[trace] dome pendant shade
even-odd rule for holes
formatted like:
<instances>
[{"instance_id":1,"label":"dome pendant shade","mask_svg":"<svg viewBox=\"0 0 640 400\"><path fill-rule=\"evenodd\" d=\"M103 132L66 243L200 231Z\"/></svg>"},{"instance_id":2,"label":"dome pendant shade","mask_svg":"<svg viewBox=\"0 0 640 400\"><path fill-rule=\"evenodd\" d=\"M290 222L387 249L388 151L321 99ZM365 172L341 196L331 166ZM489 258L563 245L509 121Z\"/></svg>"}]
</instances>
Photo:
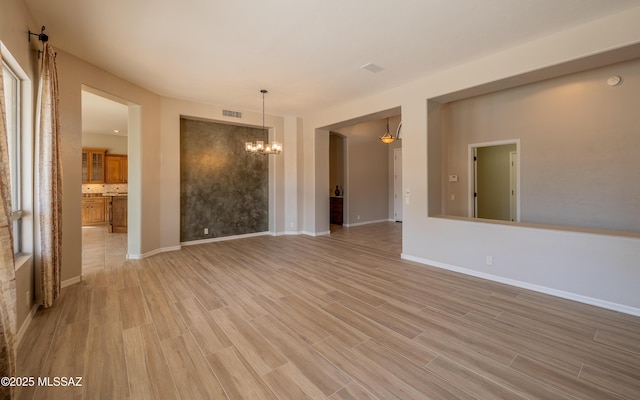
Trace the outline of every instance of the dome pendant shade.
<instances>
[{"instance_id":1,"label":"dome pendant shade","mask_svg":"<svg viewBox=\"0 0 640 400\"><path fill-rule=\"evenodd\" d=\"M395 139L390 133L389 128L389 120L387 119L386 131L384 135L379 138L383 143L388 144L392 143Z\"/></svg>"}]
</instances>

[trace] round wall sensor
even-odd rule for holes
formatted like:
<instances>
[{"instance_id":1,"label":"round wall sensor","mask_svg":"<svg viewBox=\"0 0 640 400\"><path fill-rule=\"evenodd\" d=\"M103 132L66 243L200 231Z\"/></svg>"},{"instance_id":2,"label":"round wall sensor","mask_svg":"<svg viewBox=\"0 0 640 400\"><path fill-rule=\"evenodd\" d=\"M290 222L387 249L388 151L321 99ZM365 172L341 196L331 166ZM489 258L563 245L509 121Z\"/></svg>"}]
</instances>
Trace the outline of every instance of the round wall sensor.
<instances>
[{"instance_id":1,"label":"round wall sensor","mask_svg":"<svg viewBox=\"0 0 640 400\"><path fill-rule=\"evenodd\" d=\"M621 83L622 79L620 76L615 75L608 78L607 83L608 85L613 86L619 85Z\"/></svg>"}]
</instances>

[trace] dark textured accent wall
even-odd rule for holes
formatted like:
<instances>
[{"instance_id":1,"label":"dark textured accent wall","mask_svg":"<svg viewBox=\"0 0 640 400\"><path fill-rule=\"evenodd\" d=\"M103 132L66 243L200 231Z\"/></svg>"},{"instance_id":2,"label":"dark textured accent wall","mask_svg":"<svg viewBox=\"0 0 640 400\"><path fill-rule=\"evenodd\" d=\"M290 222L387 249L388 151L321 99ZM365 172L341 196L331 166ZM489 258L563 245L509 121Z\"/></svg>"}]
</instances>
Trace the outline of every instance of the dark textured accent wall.
<instances>
[{"instance_id":1,"label":"dark textured accent wall","mask_svg":"<svg viewBox=\"0 0 640 400\"><path fill-rule=\"evenodd\" d=\"M206 121L181 118L180 137L181 242L268 231L268 156L247 154L244 150L244 143L258 139L267 140L266 132L259 129L217 123ZM204 228L209 228L209 234L204 234Z\"/></svg>"}]
</instances>

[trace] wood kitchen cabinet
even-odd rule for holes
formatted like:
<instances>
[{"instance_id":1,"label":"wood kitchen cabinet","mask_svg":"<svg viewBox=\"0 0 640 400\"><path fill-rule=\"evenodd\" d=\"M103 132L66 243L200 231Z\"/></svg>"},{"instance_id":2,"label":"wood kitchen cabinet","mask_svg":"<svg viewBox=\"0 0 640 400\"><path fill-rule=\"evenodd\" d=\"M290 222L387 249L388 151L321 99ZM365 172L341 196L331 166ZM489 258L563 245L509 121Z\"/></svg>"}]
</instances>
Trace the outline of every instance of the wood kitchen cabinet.
<instances>
[{"instance_id":1,"label":"wood kitchen cabinet","mask_svg":"<svg viewBox=\"0 0 640 400\"><path fill-rule=\"evenodd\" d=\"M105 157L105 182L109 184L116 183L127 183L128 175L128 159L127 155L123 155L107 154Z\"/></svg>"},{"instance_id":2,"label":"wood kitchen cabinet","mask_svg":"<svg viewBox=\"0 0 640 400\"><path fill-rule=\"evenodd\" d=\"M102 225L107 223L108 207L107 209L108 204L105 198L99 197L91 197L87 198L82 198L82 226L91 225Z\"/></svg>"},{"instance_id":3,"label":"wood kitchen cabinet","mask_svg":"<svg viewBox=\"0 0 640 400\"><path fill-rule=\"evenodd\" d=\"M127 233L128 206L128 196L115 196L111 198L111 203L110 226L110 231L114 233Z\"/></svg>"},{"instance_id":4,"label":"wood kitchen cabinet","mask_svg":"<svg viewBox=\"0 0 640 400\"><path fill-rule=\"evenodd\" d=\"M92 148L82 148L82 183L104 183L104 169L106 149Z\"/></svg>"}]
</instances>

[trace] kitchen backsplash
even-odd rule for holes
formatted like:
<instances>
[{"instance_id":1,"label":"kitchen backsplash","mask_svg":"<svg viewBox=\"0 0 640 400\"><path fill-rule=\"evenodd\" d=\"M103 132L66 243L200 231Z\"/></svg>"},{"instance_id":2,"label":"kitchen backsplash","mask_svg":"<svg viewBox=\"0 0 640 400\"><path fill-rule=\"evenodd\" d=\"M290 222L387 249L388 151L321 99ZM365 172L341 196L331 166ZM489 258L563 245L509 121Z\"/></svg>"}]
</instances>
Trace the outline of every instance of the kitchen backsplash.
<instances>
[{"instance_id":1,"label":"kitchen backsplash","mask_svg":"<svg viewBox=\"0 0 640 400\"><path fill-rule=\"evenodd\" d=\"M128 193L128 184L82 184L82 194L91 193Z\"/></svg>"}]
</instances>

